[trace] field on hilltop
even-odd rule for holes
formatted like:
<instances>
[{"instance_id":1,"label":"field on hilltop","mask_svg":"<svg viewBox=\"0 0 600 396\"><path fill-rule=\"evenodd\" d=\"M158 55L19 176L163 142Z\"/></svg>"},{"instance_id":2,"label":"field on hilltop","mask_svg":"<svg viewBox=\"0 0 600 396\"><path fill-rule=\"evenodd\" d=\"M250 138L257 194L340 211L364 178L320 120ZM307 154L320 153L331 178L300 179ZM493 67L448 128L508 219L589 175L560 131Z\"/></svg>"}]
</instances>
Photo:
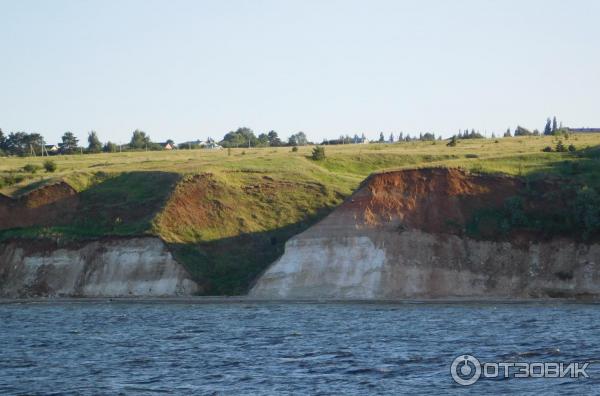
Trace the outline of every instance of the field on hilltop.
<instances>
[{"instance_id":1,"label":"field on hilltop","mask_svg":"<svg viewBox=\"0 0 600 396\"><path fill-rule=\"evenodd\" d=\"M313 147L304 146L294 153L290 147L210 150L187 150L61 155L51 157L58 167L53 174L40 169L31 172L47 158L21 157L0 158L0 191L11 205L15 224L19 224L21 210L28 213L29 223L9 228L0 226L0 238L49 238L57 240L136 235L157 235L168 243L175 255L203 283L205 294L233 294L243 292L264 267L282 254L285 241L322 218L354 191L369 174L380 171L419 167L458 167L475 172L500 173L531 178L562 177L582 186L599 187L600 180L600 134L579 134L566 137L531 137L459 140L455 147L447 147L447 141L407 142L388 144L367 144L324 146L326 158L317 162L310 158ZM53 212L62 202L52 200L52 187L61 181L75 190L69 200L69 209ZM555 147L560 138L565 145L575 145L576 152L542 152L543 147ZM32 191L47 191L34 200L25 200ZM39 223L34 222L39 212L43 214Z\"/></svg>"},{"instance_id":2,"label":"field on hilltop","mask_svg":"<svg viewBox=\"0 0 600 396\"><path fill-rule=\"evenodd\" d=\"M309 160L312 146L300 146L298 152L291 152L290 147L244 148L209 150L138 151L118 153L60 155L49 157L58 164L57 172L49 174L39 170L33 174L22 170L27 163L41 166L45 157L16 157L0 158L0 192L10 195L17 195L40 183L62 179L66 180L77 189L84 189L98 172L115 173L138 171L158 171L182 174L195 174L203 172L254 171L327 179L328 176L336 175L333 183L352 188L353 184L372 172L390 169L426 166L451 166L490 172L499 172L516 175L542 171L551 172L558 161L573 157L564 153L546 153L541 151L546 146L554 147L560 139L565 145L572 144L580 151L600 146L600 134L578 134L568 137L519 137L495 139L480 139L460 140L456 147L447 147L447 141L405 142L389 144L354 144L325 146L327 158L319 163ZM23 178L18 184L8 186L5 180L10 175L17 175Z\"/></svg>"}]
</instances>

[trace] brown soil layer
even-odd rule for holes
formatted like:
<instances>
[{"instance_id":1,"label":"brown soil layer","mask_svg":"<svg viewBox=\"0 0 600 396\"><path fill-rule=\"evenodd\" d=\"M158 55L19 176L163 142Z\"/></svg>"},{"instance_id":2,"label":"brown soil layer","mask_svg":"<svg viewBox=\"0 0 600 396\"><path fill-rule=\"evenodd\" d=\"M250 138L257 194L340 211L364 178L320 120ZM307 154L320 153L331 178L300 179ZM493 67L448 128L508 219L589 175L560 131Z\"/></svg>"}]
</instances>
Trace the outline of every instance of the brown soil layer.
<instances>
[{"instance_id":1,"label":"brown soil layer","mask_svg":"<svg viewBox=\"0 0 600 396\"><path fill-rule=\"evenodd\" d=\"M55 184L45 186L32 191L17 198L13 198L0 194L0 229L6 229L19 227L38 226L47 226L51 225L64 224L71 220L77 210L79 199L77 192L69 185L63 181Z\"/></svg>"},{"instance_id":2,"label":"brown soil layer","mask_svg":"<svg viewBox=\"0 0 600 396\"><path fill-rule=\"evenodd\" d=\"M546 213L550 214L564 206L569 198L568 193L559 193L560 189L553 181L539 181L532 184L521 178L501 175L477 174L454 168L427 168L396 171L375 174L366 179L362 186L324 221L321 232L333 232L329 227L344 228L350 233L365 228L403 231L413 229L435 234L463 235L471 223L477 220L477 235L471 237L494 240L509 239L515 242L543 238L543 232L524 228L520 229L511 229L509 234L503 234L499 228L498 219L479 218L484 211L497 211L506 214L505 206L508 199L518 197L523 200L523 210L530 212Z\"/></svg>"}]
</instances>

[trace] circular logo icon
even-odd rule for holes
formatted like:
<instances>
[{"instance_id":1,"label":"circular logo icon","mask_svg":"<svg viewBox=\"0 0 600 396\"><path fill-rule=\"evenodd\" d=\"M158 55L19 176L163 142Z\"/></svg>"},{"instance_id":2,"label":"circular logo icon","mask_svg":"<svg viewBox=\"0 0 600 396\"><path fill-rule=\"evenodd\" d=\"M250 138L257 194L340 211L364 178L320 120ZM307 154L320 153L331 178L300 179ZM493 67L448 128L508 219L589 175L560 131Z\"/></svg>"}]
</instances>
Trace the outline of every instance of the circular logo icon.
<instances>
[{"instance_id":1,"label":"circular logo icon","mask_svg":"<svg viewBox=\"0 0 600 396\"><path fill-rule=\"evenodd\" d=\"M478 359L470 355L462 355L455 358L451 366L450 372L453 379L456 383L465 386L474 384L480 377L482 372L480 363Z\"/></svg>"}]
</instances>

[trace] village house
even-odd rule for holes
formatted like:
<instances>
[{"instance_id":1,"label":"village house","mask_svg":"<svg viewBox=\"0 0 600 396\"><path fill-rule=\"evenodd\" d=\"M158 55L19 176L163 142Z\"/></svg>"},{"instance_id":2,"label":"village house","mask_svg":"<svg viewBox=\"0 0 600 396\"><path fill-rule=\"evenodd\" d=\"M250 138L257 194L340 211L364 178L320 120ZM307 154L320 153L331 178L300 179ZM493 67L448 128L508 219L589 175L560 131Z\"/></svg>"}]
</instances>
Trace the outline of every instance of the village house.
<instances>
[{"instance_id":1,"label":"village house","mask_svg":"<svg viewBox=\"0 0 600 396\"><path fill-rule=\"evenodd\" d=\"M600 128L567 128L567 130L571 133L600 133Z\"/></svg>"},{"instance_id":2,"label":"village house","mask_svg":"<svg viewBox=\"0 0 600 396\"><path fill-rule=\"evenodd\" d=\"M58 153L59 149L60 148L56 145L55 145L49 144L51 145L45 145L44 148L45 152L50 153L48 154L53 154Z\"/></svg>"}]
</instances>

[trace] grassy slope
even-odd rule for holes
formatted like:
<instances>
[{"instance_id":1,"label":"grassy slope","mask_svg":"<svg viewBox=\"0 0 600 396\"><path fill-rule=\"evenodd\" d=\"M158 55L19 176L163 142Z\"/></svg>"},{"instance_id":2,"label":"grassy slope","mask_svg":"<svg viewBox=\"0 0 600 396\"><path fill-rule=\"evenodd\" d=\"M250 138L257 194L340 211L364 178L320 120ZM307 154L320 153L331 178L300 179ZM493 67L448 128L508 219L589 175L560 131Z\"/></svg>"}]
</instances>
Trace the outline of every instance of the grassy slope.
<instances>
[{"instance_id":1,"label":"grassy slope","mask_svg":"<svg viewBox=\"0 0 600 396\"><path fill-rule=\"evenodd\" d=\"M68 226L37 229L4 231L0 236L29 236L44 235L78 237L105 235L127 235L148 233L158 235L171 244L175 253L206 286L205 293L226 294L242 292L256 275L281 254L285 240L304 229L320 218L354 190L366 176L375 171L424 166L457 166L478 171L541 177L554 173L567 174L585 184L600 186L600 162L597 156L579 156L568 153L545 153L540 150L547 145L555 146L557 139L549 137L494 139L460 141L456 147L446 147L445 142L419 142L392 144L326 146L326 160L315 162L309 159L311 147L303 147L295 154L287 148L234 149L229 156L227 151L184 150L176 152L147 152L63 156L53 157L59 168L55 174L26 174L19 170L26 164L43 162L40 158L0 158L0 177L23 176L25 180L0 190L6 194L17 195L37 186L61 179L68 182L81 193L82 213L77 223ZM167 203L176 183L180 189L198 174L209 174L214 187L196 192L201 200L214 204L203 213L169 208ZM600 135L577 135L565 140L581 149L600 145ZM203 215L208 221L195 221Z\"/></svg>"}]
</instances>

